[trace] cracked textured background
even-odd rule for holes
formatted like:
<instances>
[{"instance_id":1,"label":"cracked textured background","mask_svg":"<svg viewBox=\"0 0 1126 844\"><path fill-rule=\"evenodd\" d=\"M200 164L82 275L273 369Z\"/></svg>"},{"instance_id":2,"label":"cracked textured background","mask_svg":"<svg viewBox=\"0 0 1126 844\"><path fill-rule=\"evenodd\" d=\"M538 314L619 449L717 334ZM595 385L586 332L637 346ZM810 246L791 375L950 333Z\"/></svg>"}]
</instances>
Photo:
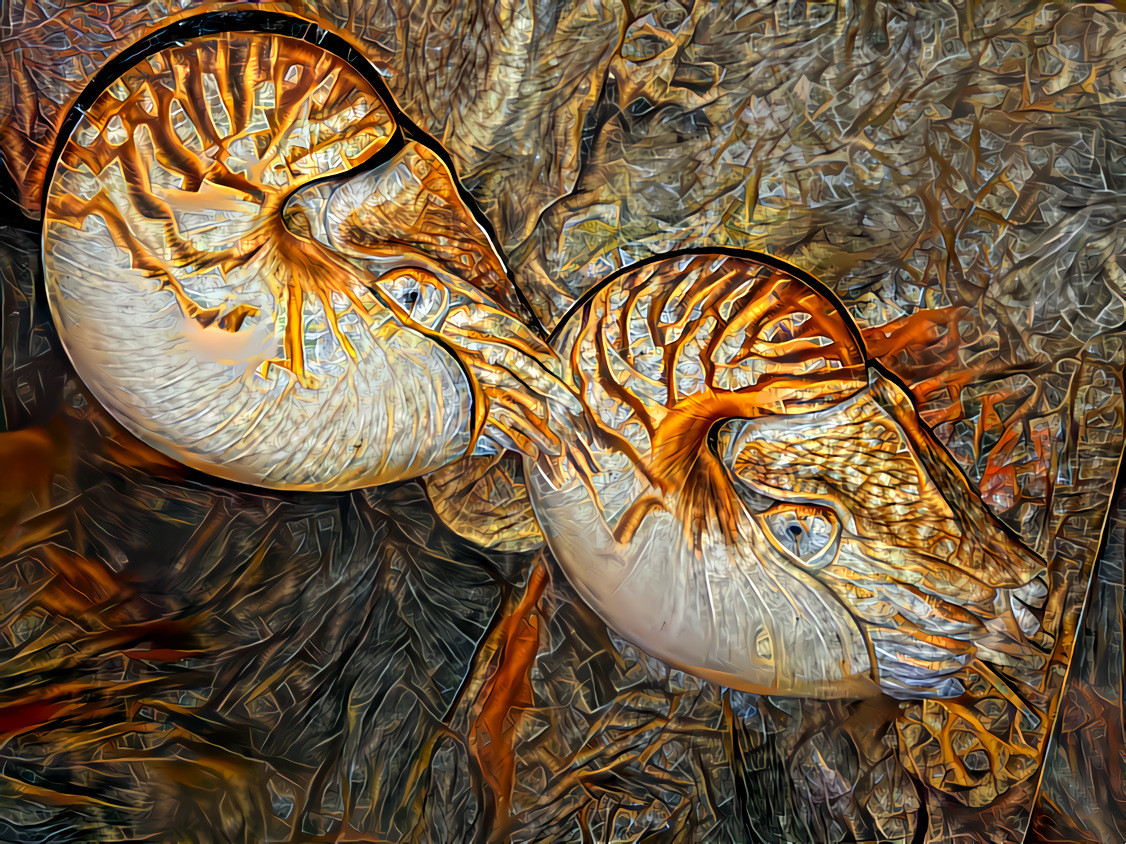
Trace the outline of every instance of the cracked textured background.
<instances>
[{"instance_id":1,"label":"cracked textured background","mask_svg":"<svg viewBox=\"0 0 1126 844\"><path fill-rule=\"evenodd\" d=\"M2 234L4 478L0 490L0 841L616 840L809 841L1021 840L1041 842L1126 839L1126 780L1123 773L1123 500L1111 505L1123 437L1122 381L1126 268L1126 7L1119 3L842 3L380 2L265 3L5 1L0 20L0 135L12 212ZM901 765L885 705L769 699L724 691L668 669L607 632L542 556L488 553L446 531L415 483L349 495L266 495L190 473L138 445L87 398L58 349L35 291L37 212L43 171L67 107L111 56L180 14L252 6L305 15L350 38L381 68L401 107L450 151L460 176L495 225L519 284L550 326L581 293L616 268L672 247L714 245L754 248L790 259L835 289L864 328L870 351L910 384L924 414L998 515L1038 552L1064 565L1076 607L1100 556L1041 790L1013 794L986 812L945 804Z\"/></svg>"}]
</instances>

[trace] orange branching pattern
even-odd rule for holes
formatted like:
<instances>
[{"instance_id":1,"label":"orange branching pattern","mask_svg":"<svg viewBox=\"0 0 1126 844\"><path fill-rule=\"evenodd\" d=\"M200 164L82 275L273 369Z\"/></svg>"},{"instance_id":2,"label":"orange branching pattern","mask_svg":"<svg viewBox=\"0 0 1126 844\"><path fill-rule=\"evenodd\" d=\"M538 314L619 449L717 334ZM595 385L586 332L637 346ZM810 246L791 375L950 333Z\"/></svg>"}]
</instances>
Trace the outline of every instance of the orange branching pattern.
<instances>
[{"instance_id":1,"label":"orange branching pattern","mask_svg":"<svg viewBox=\"0 0 1126 844\"><path fill-rule=\"evenodd\" d=\"M572 348L570 364L580 394L593 410L599 434L629 455L667 500L676 502L677 514L688 531L718 525L727 537L734 539L740 507L727 470L722 466L709 441L717 424L729 419L810 412L838 402L867 384L864 355L832 302L784 270L732 256L702 255L662 260L633 271L599 291L569 319L565 342ZM625 542L650 509L665 505L654 497L636 502L620 521L617 537ZM580 360L589 336L598 353L596 360ZM620 432L631 424L642 434L634 442Z\"/></svg>"},{"instance_id":2,"label":"orange branching pattern","mask_svg":"<svg viewBox=\"0 0 1126 844\"><path fill-rule=\"evenodd\" d=\"M0 136L6 164L20 185L23 205L31 213L38 214L50 153L61 129L69 107L88 84L101 65L145 35L182 17L214 11L246 9L252 7L312 13L312 9L296 9L295 5L270 2L249 4L222 0L206 0L183 9L169 5L162 8L121 10L106 4L63 11L64 27L71 35L70 49L66 51L67 72L52 81L66 92L48 106L34 95L33 90L43 80L34 78L48 69L38 64L7 32L1 51L6 71L10 71L0 92ZM20 8L13 7L7 12L19 21L17 28L24 34L51 40L52 24L60 25L60 18L28 5ZM102 62L89 62L90 56L105 49L107 32L112 35L112 51L101 56Z\"/></svg>"},{"instance_id":3,"label":"orange branching pattern","mask_svg":"<svg viewBox=\"0 0 1126 844\"><path fill-rule=\"evenodd\" d=\"M291 371L302 384L310 382L305 364L306 300L318 300L337 339L354 361L357 355L340 328L341 310L333 304L334 293L346 299L348 311L370 323L367 305L359 299L363 280L354 267L285 225L281 211L294 190L308 181L348 171L376 153L394 131L394 123L376 93L351 66L330 53L295 39L232 35L208 38L156 53L124 73L87 111L81 141L67 144L58 166L70 170L84 169L127 196L128 208L102 191L88 198L55 191L49 198L47 215L81 229L90 215L104 220L119 247L128 250L134 266L145 270L173 292L187 317L236 333L258 309L245 305L201 307L184 288L187 276L216 268L223 274L257 257L275 268L279 294L285 301L284 358L269 362ZM185 206L212 213L242 205L258 209L252 223L223 238L221 226L184 231L181 212ZM164 243L148 243L131 219L133 215L161 225Z\"/></svg>"}]
</instances>

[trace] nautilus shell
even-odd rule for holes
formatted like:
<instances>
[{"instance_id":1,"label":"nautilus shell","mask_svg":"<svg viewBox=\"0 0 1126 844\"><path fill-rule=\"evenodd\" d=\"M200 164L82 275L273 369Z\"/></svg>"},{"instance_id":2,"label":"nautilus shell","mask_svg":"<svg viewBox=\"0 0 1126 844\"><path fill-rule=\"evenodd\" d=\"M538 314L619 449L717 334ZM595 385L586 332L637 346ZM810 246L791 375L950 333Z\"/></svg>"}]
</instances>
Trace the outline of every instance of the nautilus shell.
<instances>
[{"instance_id":1,"label":"nautilus shell","mask_svg":"<svg viewBox=\"0 0 1126 844\"><path fill-rule=\"evenodd\" d=\"M610 279L569 316L554 340L570 384L584 400L587 448L527 468L535 510L552 550L584 598L617 630L670 663L731 686L755 691L828 697L864 695L874 679L884 691L898 697L949 697L963 692L965 672L984 670L983 661L1043 665L1044 653L1028 641L1040 632L1033 608L1044 602L1043 566L999 525L923 426L903 391L866 361L860 344L832 299L778 264L724 255L685 255L647 263Z\"/></svg>"},{"instance_id":2,"label":"nautilus shell","mask_svg":"<svg viewBox=\"0 0 1126 844\"><path fill-rule=\"evenodd\" d=\"M89 389L134 435L186 464L224 478L276 489L345 490L435 473L438 512L457 522L459 479L504 478L492 500L529 512L512 547L542 537L584 600L617 632L672 664L733 687L778 694L853 697L884 691L899 697L953 697L979 676L1016 701L1052 646L1038 619L1047 592L1043 565L999 525L922 424L904 390L871 363L840 304L800 271L759 255L691 253L667 256L618 272L578 303L548 343L536 330L505 275L503 263L436 150L407 133L369 78L320 46L286 36L235 32L202 36L142 58L96 98L63 144L45 204L44 255L50 303L63 343Z\"/></svg>"},{"instance_id":3,"label":"nautilus shell","mask_svg":"<svg viewBox=\"0 0 1126 844\"><path fill-rule=\"evenodd\" d=\"M607 284L566 321L555 344L566 356L566 373L583 399L602 447L592 450L593 473L578 456L551 470L529 471L533 499L552 548L583 596L610 624L667 661L728 685L828 696L862 692L869 685L870 661L861 631L844 606L805 571L775 536L770 519L795 519L795 538L780 524L777 537L809 539L803 518L836 530L830 510L788 511L761 518L757 498L742 498L709 441L715 425L733 417L810 412L865 387L863 360L853 340L811 289L768 266L724 256L688 256L648 265ZM802 548L814 557L832 541L827 534L820 547Z\"/></svg>"},{"instance_id":4,"label":"nautilus shell","mask_svg":"<svg viewBox=\"0 0 1126 844\"><path fill-rule=\"evenodd\" d=\"M226 32L162 50L130 68L92 103L63 146L45 205L44 236L48 295L61 338L80 376L110 412L142 440L196 468L237 481L284 489L347 489L412 477L444 465L468 451L475 428L474 390L465 361L450 346L463 330L530 335L520 321L495 315L485 290L504 277L498 258L460 198L442 161L425 147L408 141L376 170L357 171L396 137L396 122L371 85L347 63L322 48L290 37Z\"/></svg>"}]
</instances>

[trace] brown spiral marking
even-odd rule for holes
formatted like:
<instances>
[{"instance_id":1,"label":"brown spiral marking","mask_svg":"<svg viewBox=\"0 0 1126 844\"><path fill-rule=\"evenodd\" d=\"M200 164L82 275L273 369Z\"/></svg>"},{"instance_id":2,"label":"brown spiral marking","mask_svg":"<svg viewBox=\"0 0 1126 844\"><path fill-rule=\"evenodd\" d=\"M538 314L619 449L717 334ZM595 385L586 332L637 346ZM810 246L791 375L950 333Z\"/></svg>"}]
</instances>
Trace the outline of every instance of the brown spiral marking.
<instances>
[{"instance_id":1,"label":"brown spiral marking","mask_svg":"<svg viewBox=\"0 0 1126 844\"><path fill-rule=\"evenodd\" d=\"M472 228L447 244L438 232L420 232L419 243L374 242L368 228L382 220L343 220L342 234L363 258L400 257L405 261L394 273L446 289L453 304L442 325L421 325L380 287L380 280L302 231L300 214L287 221L281 212L296 190L314 179L345 173L371 157L395 131L395 122L376 91L346 62L319 47L289 37L239 32L203 37L152 55L127 71L95 100L77 132L92 136L89 142L68 141L60 158L59 170L85 170L103 179L100 192L87 200L55 188L49 198L48 217L79 229L89 215L101 218L133 265L171 291L187 317L235 332L255 310L247 305L205 308L194 301L181 282L183 272L230 271L252 259L261 260L277 286L286 321L282 356L264 365L284 368L309 387L304 356L305 302L319 300L338 343L355 360L356 352L342 330L331 297L338 292L362 322L371 326L375 310L451 349L471 373L475 439L488 421L528 451L559 448L546 422L545 385L533 386L523 374L552 355L510 307L515 297L485 234ZM160 165L178 193L205 209L209 189L257 208L253 224L228 239L203 240L180 228L173 210L150 179L150 167ZM431 207L464 208L445 165L435 158L424 182ZM113 197L105 182L107 168L119 166L125 182L124 197ZM412 255L449 278L410 266ZM275 102L261 100L265 85L274 86ZM387 212L412 213L420 209L404 208Z\"/></svg>"}]
</instances>

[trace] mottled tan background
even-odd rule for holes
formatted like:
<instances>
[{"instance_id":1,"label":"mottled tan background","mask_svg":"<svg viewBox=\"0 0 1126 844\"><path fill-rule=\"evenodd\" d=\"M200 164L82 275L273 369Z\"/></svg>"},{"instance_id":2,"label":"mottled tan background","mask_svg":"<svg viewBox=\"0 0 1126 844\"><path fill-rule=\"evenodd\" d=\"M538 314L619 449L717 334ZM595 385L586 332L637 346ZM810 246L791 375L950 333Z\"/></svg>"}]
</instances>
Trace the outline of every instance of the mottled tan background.
<instances>
[{"instance_id":1,"label":"mottled tan background","mask_svg":"<svg viewBox=\"0 0 1126 844\"><path fill-rule=\"evenodd\" d=\"M274 496L217 484L158 459L110 423L70 376L35 297L37 211L43 172L67 107L109 58L182 13L251 5L7 0L0 23L0 136L13 212L4 232L3 466L0 596L0 840L400 841L413 839L815 841L1021 840L1035 784L983 814L945 801L905 772L887 721L896 704L823 704L728 693L666 669L612 636L574 597L549 560L484 553L443 529L416 483L354 495ZM615 268L674 246L750 247L788 258L833 286L864 327L871 350L911 385L927 418L999 515L1042 555L1055 560L1078 608L1109 510L1114 519L1099 563L1056 744L1049 754L1029 841L1126 840L1122 739L1123 504L1109 508L1123 442L1122 385L1126 260L1126 6L1112 3L666 3L366 2L262 5L309 16L351 40L382 69L401 107L444 145L498 232L517 280L549 328L580 293Z\"/></svg>"}]
</instances>

